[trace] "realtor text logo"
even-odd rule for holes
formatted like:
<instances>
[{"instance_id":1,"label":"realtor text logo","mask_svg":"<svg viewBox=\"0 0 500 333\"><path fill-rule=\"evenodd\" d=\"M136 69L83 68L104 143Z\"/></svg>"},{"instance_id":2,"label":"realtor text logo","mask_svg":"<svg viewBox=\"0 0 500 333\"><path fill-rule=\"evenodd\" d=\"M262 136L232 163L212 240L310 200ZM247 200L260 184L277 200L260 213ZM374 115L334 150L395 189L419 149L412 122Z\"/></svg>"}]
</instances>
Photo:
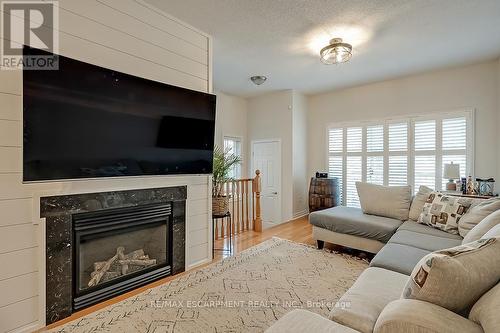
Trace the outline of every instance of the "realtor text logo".
<instances>
[{"instance_id":1,"label":"realtor text logo","mask_svg":"<svg viewBox=\"0 0 500 333\"><path fill-rule=\"evenodd\" d=\"M1 52L1 63L2 69L22 69L51 70L58 69L58 59L54 54L58 54L58 12L57 1L2 1L2 18L1 27L2 33ZM31 47L26 50L25 46Z\"/></svg>"}]
</instances>

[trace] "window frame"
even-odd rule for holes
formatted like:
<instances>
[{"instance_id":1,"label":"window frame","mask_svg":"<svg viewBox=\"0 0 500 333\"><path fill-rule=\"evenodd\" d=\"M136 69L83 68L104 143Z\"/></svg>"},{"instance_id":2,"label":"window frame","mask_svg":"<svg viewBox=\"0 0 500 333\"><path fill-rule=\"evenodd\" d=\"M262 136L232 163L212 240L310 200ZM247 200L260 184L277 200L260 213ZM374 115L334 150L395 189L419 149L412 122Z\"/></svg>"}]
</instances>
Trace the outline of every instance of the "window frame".
<instances>
[{"instance_id":1,"label":"window frame","mask_svg":"<svg viewBox=\"0 0 500 333\"><path fill-rule=\"evenodd\" d=\"M235 169L239 169L239 178L234 178L237 179L242 179L244 176L244 172L245 174L243 167L245 161L244 146L243 137L239 136L231 135L223 135L222 138L223 149L225 150L225 141L227 140L231 140L237 142L239 142L240 150L239 154L241 161L241 163L232 167Z\"/></svg>"},{"instance_id":2,"label":"window frame","mask_svg":"<svg viewBox=\"0 0 500 333\"><path fill-rule=\"evenodd\" d=\"M379 156L383 155L383 184L387 186L389 179L389 160L390 156L407 156L407 184L409 184L415 193L418 189L415 188L415 157L419 155L431 154L430 150L415 151L414 133L415 129L415 123L420 121L431 120L436 120L436 131L435 150L431 151L435 158L435 183L434 188L437 190L442 190L442 183L441 179L443 164L443 157L449 155L465 155L467 161L465 169L466 174L461 177L471 175L474 179L475 175L475 154L474 150L475 144L475 109L463 109L459 110L455 110L414 115L408 115L393 117L387 117L378 119L359 121L333 122L326 125L326 149L325 170L329 171L329 161L332 156L342 156L342 177L341 182L342 204L346 205L347 172L346 171L347 156L361 156L362 165L361 167L362 173L361 178L363 182L366 182L367 176L367 156ZM443 128L442 123L444 119L460 118L458 117L465 117L466 121L466 145L465 149L442 149L443 144L442 140ZM389 151L389 124L407 122L407 151ZM367 152L367 127L383 125L383 152ZM347 152L347 127L362 127L362 148L361 152ZM330 130L342 128L342 152L330 152L329 147Z\"/></svg>"}]
</instances>

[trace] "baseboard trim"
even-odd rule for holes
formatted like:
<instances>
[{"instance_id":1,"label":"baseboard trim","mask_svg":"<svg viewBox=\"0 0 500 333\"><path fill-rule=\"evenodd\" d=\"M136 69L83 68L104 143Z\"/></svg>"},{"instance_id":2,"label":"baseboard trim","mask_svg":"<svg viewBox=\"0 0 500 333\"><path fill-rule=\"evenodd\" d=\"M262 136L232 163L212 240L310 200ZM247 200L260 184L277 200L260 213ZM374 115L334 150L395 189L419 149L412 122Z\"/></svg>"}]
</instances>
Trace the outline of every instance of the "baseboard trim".
<instances>
[{"instance_id":1,"label":"baseboard trim","mask_svg":"<svg viewBox=\"0 0 500 333\"><path fill-rule=\"evenodd\" d=\"M23 326L17 328L7 332L11 333L27 333L34 332L43 328L44 326L37 321L35 321L35 322L27 324Z\"/></svg>"},{"instance_id":2,"label":"baseboard trim","mask_svg":"<svg viewBox=\"0 0 500 333\"><path fill-rule=\"evenodd\" d=\"M309 213L308 209L304 209L304 210L297 212L294 213L292 217L293 219L297 219L305 216L309 214Z\"/></svg>"}]
</instances>

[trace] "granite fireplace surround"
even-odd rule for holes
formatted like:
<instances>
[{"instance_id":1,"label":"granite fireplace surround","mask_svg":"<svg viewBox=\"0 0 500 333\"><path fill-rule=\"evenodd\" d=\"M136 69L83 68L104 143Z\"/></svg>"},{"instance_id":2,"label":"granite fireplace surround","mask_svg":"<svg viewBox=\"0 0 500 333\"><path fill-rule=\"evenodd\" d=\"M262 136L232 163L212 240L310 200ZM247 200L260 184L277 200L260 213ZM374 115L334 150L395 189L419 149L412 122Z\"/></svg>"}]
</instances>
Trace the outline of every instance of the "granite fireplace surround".
<instances>
[{"instance_id":1,"label":"granite fireplace surround","mask_svg":"<svg viewBox=\"0 0 500 333\"><path fill-rule=\"evenodd\" d=\"M93 193L44 197L40 199L40 216L46 219L46 321L47 325L72 315L73 285L72 273L73 268L72 227L72 214L94 212L109 209L130 207L151 204L171 203L172 207L173 237L173 252L172 275L185 271L185 212L187 193L187 186L174 187Z\"/></svg>"}]
</instances>

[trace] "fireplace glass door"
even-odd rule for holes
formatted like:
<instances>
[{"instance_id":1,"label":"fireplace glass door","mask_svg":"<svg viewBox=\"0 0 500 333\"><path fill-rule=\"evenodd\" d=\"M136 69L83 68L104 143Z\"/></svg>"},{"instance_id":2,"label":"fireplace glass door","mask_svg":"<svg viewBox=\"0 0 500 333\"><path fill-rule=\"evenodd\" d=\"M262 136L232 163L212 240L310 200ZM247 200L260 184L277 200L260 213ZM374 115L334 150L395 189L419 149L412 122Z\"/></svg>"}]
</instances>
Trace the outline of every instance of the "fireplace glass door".
<instances>
[{"instance_id":1,"label":"fireplace glass door","mask_svg":"<svg viewBox=\"0 0 500 333\"><path fill-rule=\"evenodd\" d=\"M160 224L137 229L137 228L121 230L117 232L107 232L102 234L81 236L79 246L79 265L77 274L79 274L79 288L81 291L118 278L122 278L130 274L136 273L143 270L148 270L155 266L167 264L167 228L166 224Z\"/></svg>"}]
</instances>

